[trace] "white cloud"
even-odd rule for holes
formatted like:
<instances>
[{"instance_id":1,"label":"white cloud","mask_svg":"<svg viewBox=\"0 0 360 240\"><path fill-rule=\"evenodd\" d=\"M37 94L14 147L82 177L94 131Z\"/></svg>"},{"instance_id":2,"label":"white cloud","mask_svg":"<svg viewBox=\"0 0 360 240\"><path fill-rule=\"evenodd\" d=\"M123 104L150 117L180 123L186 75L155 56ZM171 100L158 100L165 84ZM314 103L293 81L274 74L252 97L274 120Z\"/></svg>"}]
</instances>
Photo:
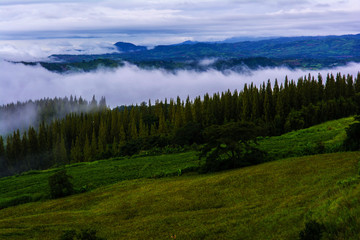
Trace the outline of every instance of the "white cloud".
<instances>
[{"instance_id":1,"label":"white cloud","mask_svg":"<svg viewBox=\"0 0 360 240\"><path fill-rule=\"evenodd\" d=\"M48 57L53 54L98 54L118 52L112 41L106 41L102 39L95 39L59 39L27 40L6 40L0 41L0 60L3 59L11 61L49 61Z\"/></svg>"},{"instance_id":2,"label":"white cloud","mask_svg":"<svg viewBox=\"0 0 360 240\"><path fill-rule=\"evenodd\" d=\"M80 96L90 99L94 94L98 97L105 96L109 105L114 106L126 104L138 104L149 99L156 100L156 99L173 98L179 96L184 99L189 95L192 98L207 93L211 94L217 92L236 89L241 90L244 84L253 82L258 85L269 80L274 81L276 77L281 83L286 75L291 79L297 80L299 77L307 75L309 71L299 70L294 71L284 68L268 68L244 74L240 74L233 72L226 74L213 70L201 73L190 71L179 71L175 74L170 73L159 70L144 70L131 65L113 70L101 69L95 72L86 73L60 74L50 72L39 66L25 66L21 64L13 64L1 61L0 64L0 71L2 75L0 83L0 104L4 104L19 101L33 100L45 97L61 97L73 95ZM328 72L339 73L356 75L360 68L360 64L350 64L347 66L335 69L320 71L324 78ZM317 76L319 71L310 71L311 75Z\"/></svg>"}]
</instances>

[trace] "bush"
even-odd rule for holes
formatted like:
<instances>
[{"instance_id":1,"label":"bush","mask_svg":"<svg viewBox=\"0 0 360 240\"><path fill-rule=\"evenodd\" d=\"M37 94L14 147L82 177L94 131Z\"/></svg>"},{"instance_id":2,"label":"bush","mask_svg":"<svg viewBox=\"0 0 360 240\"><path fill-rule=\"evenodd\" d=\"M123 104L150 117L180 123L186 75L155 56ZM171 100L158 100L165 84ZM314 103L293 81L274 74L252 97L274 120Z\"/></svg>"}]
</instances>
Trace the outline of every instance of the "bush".
<instances>
[{"instance_id":1,"label":"bush","mask_svg":"<svg viewBox=\"0 0 360 240\"><path fill-rule=\"evenodd\" d=\"M74 240L76 236L76 231L74 230L66 230L66 232L65 230L61 236L60 236L59 240Z\"/></svg>"},{"instance_id":2,"label":"bush","mask_svg":"<svg viewBox=\"0 0 360 240\"><path fill-rule=\"evenodd\" d=\"M346 130L347 137L344 142L344 146L346 150L350 150L351 151L356 150L360 150L360 115L355 117L356 122L350 125Z\"/></svg>"},{"instance_id":3,"label":"bush","mask_svg":"<svg viewBox=\"0 0 360 240\"><path fill-rule=\"evenodd\" d=\"M83 229L78 233L77 234L75 230L68 230L64 231L62 235L60 236L59 240L105 240L105 238L103 238L96 236L97 234L96 230L90 229Z\"/></svg>"},{"instance_id":4,"label":"bush","mask_svg":"<svg viewBox=\"0 0 360 240\"><path fill-rule=\"evenodd\" d=\"M50 190L50 195L53 199L68 196L74 193L73 185L72 184L70 180L72 176L67 175L66 171L67 170L63 169L50 176L48 179L48 182Z\"/></svg>"},{"instance_id":5,"label":"bush","mask_svg":"<svg viewBox=\"0 0 360 240\"><path fill-rule=\"evenodd\" d=\"M311 220L305 223L305 229L300 232L299 235L300 240L320 240L325 229L323 224L321 224L314 220Z\"/></svg>"},{"instance_id":6,"label":"bush","mask_svg":"<svg viewBox=\"0 0 360 240\"><path fill-rule=\"evenodd\" d=\"M82 240L104 240L106 239L102 238L96 236L97 234L96 230L90 229L84 229L78 234L77 235L77 239Z\"/></svg>"}]
</instances>

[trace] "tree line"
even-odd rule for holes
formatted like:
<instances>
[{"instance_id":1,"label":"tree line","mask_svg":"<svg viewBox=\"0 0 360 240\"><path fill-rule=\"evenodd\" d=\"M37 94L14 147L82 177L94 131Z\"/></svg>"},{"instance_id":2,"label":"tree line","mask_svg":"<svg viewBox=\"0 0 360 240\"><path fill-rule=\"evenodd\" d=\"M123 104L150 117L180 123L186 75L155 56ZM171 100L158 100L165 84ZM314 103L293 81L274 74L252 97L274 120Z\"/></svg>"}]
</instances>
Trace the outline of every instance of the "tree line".
<instances>
[{"instance_id":1,"label":"tree line","mask_svg":"<svg viewBox=\"0 0 360 240\"><path fill-rule=\"evenodd\" d=\"M56 97L52 99L46 98L34 101L30 100L25 102L12 103L0 106L0 135L6 135L18 129L22 131L26 130L30 125L37 126L42 122L49 123L53 120L62 118L71 113L79 113L84 112L97 111L102 108L106 108L106 101L103 96L98 104L94 95L90 103L81 97L77 98L77 97L70 96L70 98L58 98Z\"/></svg>"},{"instance_id":2,"label":"tree line","mask_svg":"<svg viewBox=\"0 0 360 240\"><path fill-rule=\"evenodd\" d=\"M167 100L143 103L139 105L123 106L112 109L106 108L106 100L103 98L98 105L94 97L89 104L95 106L94 111L68 113L62 118L53 118L50 122L43 120L35 127L30 127L25 131L16 130L11 134L0 138L0 162L3 176L31 169L42 169L57 165L96 160L111 157L129 155L141 152L148 154L175 149L185 146L207 143L208 137L204 137L204 131L214 125L222 125L233 122L251 122L262 129L259 134L264 136L277 135L290 131L306 127L326 121L359 113L360 99L360 72L355 78L351 75L344 76L339 73L335 75L329 73L324 80L320 74L316 78L310 75L302 77L296 81L286 79L280 85L276 79L272 87L270 80L258 86L252 84L245 84L242 91L228 91L211 95L199 96L192 100L188 97L184 100L179 98ZM69 99L63 99L58 106L69 104ZM53 111L50 106L48 111Z\"/></svg>"}]
</instances>

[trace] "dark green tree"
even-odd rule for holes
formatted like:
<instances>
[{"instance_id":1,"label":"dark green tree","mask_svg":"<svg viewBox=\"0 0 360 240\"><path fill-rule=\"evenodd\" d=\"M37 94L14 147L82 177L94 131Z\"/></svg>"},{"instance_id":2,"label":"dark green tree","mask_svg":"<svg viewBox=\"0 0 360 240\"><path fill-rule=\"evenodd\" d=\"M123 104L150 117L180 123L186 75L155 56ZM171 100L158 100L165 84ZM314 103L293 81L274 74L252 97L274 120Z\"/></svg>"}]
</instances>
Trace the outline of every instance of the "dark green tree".
<instances>
[{"instance_id":1,"label":"dark green tree","mask_svg":"<svg viewBox=\"0 0 360 240\"><path fill-rule=\"evenodd\" d=\"M265 153L256 147L256 138L260 133L260 129L251 123L232 122L222 125L214 125L204 130L204 139L206 143L202 148L199 157L201 158L205 157L206 161L203 167L203 171L210 172L218 171L246 166L256 164L262 162L265 155Z\"/></svg>"},{"instance_id":2,"label":"dark green tree","mask_svg":"<svg viewBox=\"0 0 360 240\"><path fill-rule=\"evenodd\" d=\"M63 169L55 173L48 178L48 182L50 190L50 195L53 199L68 196L74 193L73 185L72 184L70 180L72 176L67 175L67 173L65 169Z\"/></svg>"},{"instance_id":3,"label":"dark green tree","mask_svg":"<svg viewBox=\"0 0 360 240\"><path fill-rule=\"evenodd\" d=\"M360 115L359 115L355 117L356 122L350 125L346 130L347 137L346 138L344 142L344 145L345 149L350 150L360 150Z\"/></svg>"}]
</instances>

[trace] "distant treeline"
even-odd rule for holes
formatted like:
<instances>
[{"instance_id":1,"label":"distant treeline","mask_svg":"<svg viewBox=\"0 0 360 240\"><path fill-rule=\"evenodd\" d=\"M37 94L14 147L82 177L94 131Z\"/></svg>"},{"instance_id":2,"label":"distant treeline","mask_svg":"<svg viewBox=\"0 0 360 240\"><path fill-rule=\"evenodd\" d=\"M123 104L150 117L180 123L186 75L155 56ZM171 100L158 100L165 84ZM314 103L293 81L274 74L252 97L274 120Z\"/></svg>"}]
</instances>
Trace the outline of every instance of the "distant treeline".
<instances>
[{"instance_id":1,"label":"distant treeline","mask_svg":"<svg viewBox=\"0 0 360 240\"><path fill-rule=\"evenodd\" d=\"M202 97L196 97L193 101L188 98L184 101L179 98L162 101L150 102L134 106L124 106L110 110L106 106L104 98L98 105L94 99L90 104L96 105L98 110L80 113L75 111L60 119L54 119L50 122L42 121L37 128L30 127L27 131L15 131L4 139L0 136L0 143L1 175L7 175L31 169L42 169L57 165L94 160L117 156L130 155L141 152L147 154L179 148L196 144L206 143L207 139L203 139L203 130L213 125L221 125L231 122L252 122L263 129L261 134L265 136L281 134L290 131L303 128L329 120L360 113L360 72L355 78L350 75L338 75L327 74L325 81L321 75L316 77L309 75L296 81L287 79L279 85L276 80L273 87L269 81L257 87L253 84L245 85L242 91L216 93L211 96L207 93ZM65 99L58 99L59 103L55 107L70 104L71 100ZM47 110L51 113L52 107Z\"/></svg>"},{"instance_id":2,"label":"distant treeline","mask_svg":"<svg viewBox=\"0 0 360 240\"><path fill-rule=\"evenodd\" d=\"M70 113L80 113L84 112L97 111L101 108L106 108L106 101L104 97L102 97L98 105L94 95L90 103L81 97L77 98L77 97L70 96L70 98L53 98L55 99L46 98L34 101L30 100L25 102L20 102L8 104L0 106L0 135L6 135L18 129L21 131L25 130L30 126L38 126L41 122L48 123L54 120L63 118Z\"/></svg>"}]
</instances>

